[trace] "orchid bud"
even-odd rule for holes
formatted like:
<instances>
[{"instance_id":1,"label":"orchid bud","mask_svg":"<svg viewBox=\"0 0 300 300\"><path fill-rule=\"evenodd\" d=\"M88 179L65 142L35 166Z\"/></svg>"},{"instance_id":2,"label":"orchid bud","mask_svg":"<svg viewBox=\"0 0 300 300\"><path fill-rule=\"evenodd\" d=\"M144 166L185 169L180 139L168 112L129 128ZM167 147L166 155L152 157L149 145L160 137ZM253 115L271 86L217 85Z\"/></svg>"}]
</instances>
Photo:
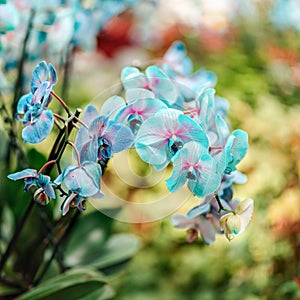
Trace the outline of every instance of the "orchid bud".
<instances>
[{"instance_id":1,"label":"orchid bud","mask_svg":"<svg viewBox=\"0 0 300 300\"><path fill-rule=\"evenodd\" d=\"M231 213L229 213L221 217L220 221L220 225L222 229L223 229L226 236L229 241L233 239L234 237L235 236L239 234L241 229L242 224L241 223L241 219L239 215Z\"/></svg>"},{"instance_id":2,"label":"orchid bud","mask_svg":"<svg viewBox=\"0 0 300 300\"><path fill-rule=\"evenodd\" d=\"M34 201L35 201L41 205L45 206L46 205L49 203L51 198L48 196L43 188L39 188L35 191L34 196Z\"/></svg>"},{"instance_id":3,"label":"orchid bud","mask_svg":"<svg viewBox=\"0 0 300 300\"><path fill-rule=\"evenodd\" d=\"M198 237L198 231L196 229L192 228L191 228L187 230L187 242L189 243L193 243Z\"/></svg>"}]
</instances>

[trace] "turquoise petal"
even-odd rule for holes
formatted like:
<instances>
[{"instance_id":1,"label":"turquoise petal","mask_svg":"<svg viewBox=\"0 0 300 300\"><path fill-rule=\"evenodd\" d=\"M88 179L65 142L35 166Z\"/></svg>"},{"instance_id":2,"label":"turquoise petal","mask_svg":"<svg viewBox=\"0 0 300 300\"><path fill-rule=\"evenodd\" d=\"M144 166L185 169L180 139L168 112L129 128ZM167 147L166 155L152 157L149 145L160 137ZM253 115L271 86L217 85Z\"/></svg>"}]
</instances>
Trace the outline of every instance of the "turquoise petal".
<instances>
[{"instance_id":1,"label":"turquoise petal","mask_svg":"<svg viewBox=\"0 0 300 300\"><path fill-rule=\"evenodd\" d=\"M35 90L39 87L41 83L47 80L49 72L49 69L46 62L45 61L41 61L35 68L32 73L31 84L31 91L34 95Z\"/></svg>"},{"instance_id":2,"label":"turquoise petal","mask_svg":"<svg viewBox=\"0 0 300 300\"><path fill-rule=\"evenodd\" d=\"M36 178L38 177L37 172L35 169L26 169L19 172L13 173L8 175L7 177L12 180L17 180L32 177Z\"/></svg>"},{"instance_id":3,"label":"turquoise petal","mask_svg":"<svg viewBox=\"0 0 300 300\"><path fill-rule=\"evenodd\" d=\"M28 142L34 144L42 142L43 140L47 138L51 131L53 127L54 123L54 117L52 111L48 110L43 110L36 122L34 124L30 124L23 129L22 132L22 137L24 141L24 142Z\"/></svg>"},{"instance_id":4,"label":"turquoise petal","mask_svg":"<svg viewBox=\"0 0 300 300\"><path fill-rule=\"evenodd\" d=\"M147 76L151 90L154 92L156 98L163 100L164 100L167 104L172 105L177 101L178 94L175 86L170 79L161 69L156 66L151 66L147 68L145 72Z\"/></svg>"}]
</instances>

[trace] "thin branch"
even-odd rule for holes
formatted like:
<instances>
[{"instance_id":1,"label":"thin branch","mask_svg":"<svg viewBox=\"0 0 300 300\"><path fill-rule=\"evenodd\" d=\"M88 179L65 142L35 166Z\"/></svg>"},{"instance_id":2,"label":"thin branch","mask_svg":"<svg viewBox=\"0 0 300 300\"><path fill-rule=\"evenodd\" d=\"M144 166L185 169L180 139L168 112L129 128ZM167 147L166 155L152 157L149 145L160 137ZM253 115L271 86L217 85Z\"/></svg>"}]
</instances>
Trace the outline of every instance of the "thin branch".
<instances>
[{"instance_id":1,"label":"thin branch","mask_svg":"<svg viewBox=\"0 0 300 300\"><path fill-rule=\"evenodd\" d=\"M51 93L60 103L67 113L69 117L70 115L71 117L72 113L71 111L65 102L52 90Z\"/></svg>"},{"instance_id":2,"label":"thin branch","mask_svg":"<svg viewBox=\"0 0 300 300\"><path fill-rule=\"evenodd\" d=\"M56 160L51 160L49 161L41 167L39 171L38 170L38 174L40 174L49 166L56 163Z\"/></svg>"},{"instance_id":3,"label":"thin branch","mask_svg":"<svg viewBox=\"0 0 300 300\"><path fill-rule=\"evenodd\" d=\"M214 194L214 195L217 202L219 206L219 208L218 212L219 214L222 210L227 212L230 213L236 214L237 213L233 210L229 210L225 208L224 207L222 204L220 199L217 193Z\"/></svg>"},{"instance_id":4,"label":"thin branch","mask_svg":"<svg viewBox=\"0 0 300 300\"><path fill-rule=\"evenodd\" d=\"M54 113L53 112L54 117L64 122L66 121L66 119L59 115L60 114Z\"/></svg>"},{"instance_id":5,"label":"thin branch","mask_svg":"<svg viewBox=\"0 0 300 300\"><path fill-rule=\"evenodd\" d=\"M77 159L78 165L81 166L80 155L78 150L76 146L73 142L69 141L67 143L74 149Z\"/></svg>"}]
</instances>

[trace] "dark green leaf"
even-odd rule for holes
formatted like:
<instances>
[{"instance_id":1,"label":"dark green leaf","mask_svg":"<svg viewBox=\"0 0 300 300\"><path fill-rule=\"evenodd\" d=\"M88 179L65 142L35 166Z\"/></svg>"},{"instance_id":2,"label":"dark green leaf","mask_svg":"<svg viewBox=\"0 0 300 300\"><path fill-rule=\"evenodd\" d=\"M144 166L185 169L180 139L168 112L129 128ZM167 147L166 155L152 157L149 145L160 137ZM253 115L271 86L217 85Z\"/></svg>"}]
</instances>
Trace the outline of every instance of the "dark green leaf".
<instances>
[{"instance_id":1,"label":"dark green leaf","mask_svg":"<svg viewBox=\"0 0 300 300\"><path fill-rule=\"evenodd\" d=\"M28 161L30 168L38 170L44 165L46 161L47 161L45 156L41 153L36 150L35 148L31 148L28 152L27 155Z\"/></svg>"},{"instance_id":2,"label":"dark green leaf","mask_svg":"<svg viewBox=\"0 0 300 300\"><path fill-rule=\"evenodd\" d=\"M83 299L89 295L94 294L99 296L107 294L107 297L102 299L108 299L107 285L105 277L100 273L92 269L88 268L77 268L55 277L49 280L42 283L37 287L19 297L18 300L36 300L41 299L45 300L68 299ZM109 294L112 296L112 293Z\"/></svg>"}]
</instances>

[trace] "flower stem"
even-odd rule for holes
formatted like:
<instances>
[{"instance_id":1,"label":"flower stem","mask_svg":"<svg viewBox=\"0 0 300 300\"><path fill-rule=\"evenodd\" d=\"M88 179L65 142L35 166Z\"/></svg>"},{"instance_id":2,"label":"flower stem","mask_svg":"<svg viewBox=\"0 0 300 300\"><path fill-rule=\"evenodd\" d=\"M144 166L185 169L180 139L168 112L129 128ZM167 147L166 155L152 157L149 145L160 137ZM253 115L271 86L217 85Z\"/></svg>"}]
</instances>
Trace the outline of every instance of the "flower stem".
<instances>
[{"instance_id":1,"label":"flower stem","mask_svg":"<svg viewBox=\"0 0 300 300\"><path fill-rule=\"evenodd\" d=\"M38 172L38 174L41 174L44 170L45 169L50 165L57 163L56 162L56 160L51 160L49 161L41 167L41 168Z\"/></svg>"},{"instance_id":2,"label":"flower stem","mask_svg":"<svg viewBox=\"0 0 300 300\"><path fill-rule=\"evenodd\" d=\"M66 121L65 118L64 118L58 114L57 113L53 113L54 117L64 122Z\"/></svg>"},{"instance_id":3,"label":"flower stem","mask_svg":"<svg viewBox=\"0 0 300 300\"><path fill-rule=\"evenodd\" d=\"M68 137L73 129L74 128L73 123L76 123L79 116L82 110L81 109L77 109L75 113L76 114L70 114L74 117L71 117L67 120L66 120L64 128L60 131L55 141L51 151L49 155L48 161L53 160L55 159L57 164L58 165L63 152L66 146L66 143L68 139ZM46 171L49 175L51 168L52 170L52 166L48 166L46 170Z\"/></svg>"},{"instance_id":4,"label":"flower stem","mask_svg":"<svg viewBox=\"0 0 300 300\"><path fill-rule=\"evenodd\" d=\"M60 103L67 113L69 117L70 115L71 117L72 113L71 111L65 102L52 90L51 93Z\"/></svg>"},{"instance_id":5,"label":"flower stem","mask_svg":"<svg viewBox=\"0 0 300 300\"><path fill-rule=\"evenodd\" d=\"M223 206L219 197L217 193L214 194L214 195L217 202L219 206L218 214L219 213L222 211L224 211L230 213L236 214L237 213L233 210L229 210L223 207Z\"/></svg>"},{"instance_id":6,"label":"flower stem","mask_svg":"<svg viewBox=\"0 0 300 300\"><path fill-rule=\"evenodd\" d=\"M78 165L81 166L80 155L78 150L74 143L70 141L66 142L74 149L77 159Z\"/></svg>"}]
</instances>

